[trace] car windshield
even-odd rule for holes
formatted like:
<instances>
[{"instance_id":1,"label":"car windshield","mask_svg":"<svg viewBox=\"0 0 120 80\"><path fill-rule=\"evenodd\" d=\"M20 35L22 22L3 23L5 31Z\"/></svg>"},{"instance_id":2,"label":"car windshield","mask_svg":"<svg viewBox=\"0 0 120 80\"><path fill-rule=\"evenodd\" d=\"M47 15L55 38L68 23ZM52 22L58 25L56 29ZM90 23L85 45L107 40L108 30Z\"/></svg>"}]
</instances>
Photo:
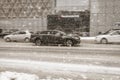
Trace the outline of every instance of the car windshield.
<instances>
[{"instance_id":1,"label":"car windshield","mask_svg":"<svg viewBox=\"0 0 120 80\"><path fill-rule=\"evenodd\" d=\"M116 30L110 30L102 34L108 34L113 32L114 31Z\"/></svg>"},{"instance_id":2,"label":"car windshield","mask_svg":"<svg viewBox=\"0 0 120 80\"><path fill-rule=\"evenodd\" d=\"M13 35L18 34L18 31L11 33Z\"/></svg>"},{"instance_id":3,"label":"car windshield","mask_svg":"<svg viewBox=\"0 0 120 80\"><path fill-rule=\"evenodd\" d=\"M35 34L48 34L48 31L43 31L41 32L39 31Z\"/></svg>"},{"instance_id":4,"label":"car windshield","mask_svg":"<svg viewBox=\"0 0 120 80\"><path fill-rule=\"evenodd\" d=\"M59 32L63 35L66 35L66 33L61 31Z\"/></svg>"}]
</instances>

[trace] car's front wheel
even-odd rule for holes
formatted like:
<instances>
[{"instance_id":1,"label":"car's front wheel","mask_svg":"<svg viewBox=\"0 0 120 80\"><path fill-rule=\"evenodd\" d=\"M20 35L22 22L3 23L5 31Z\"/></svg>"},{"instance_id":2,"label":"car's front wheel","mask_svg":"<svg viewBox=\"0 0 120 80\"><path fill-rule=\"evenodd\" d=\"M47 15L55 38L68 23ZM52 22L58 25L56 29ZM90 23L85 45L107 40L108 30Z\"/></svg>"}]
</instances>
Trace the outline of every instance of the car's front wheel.
<instances>
[{"instance_id":1,"label":"car's front wheel","mask_svg":"<svg viewBox=\"0 0 120 80\"><path fill-rule=\"evenodd\" d=\"M100 43L103 44L107 44L108 42L108 40L104 38L102 39L101 39Z\"/></svg>"},{"instance_id":2,"label":"car's front wheel","mask_svg":"<svg viewBox=\"0 0 120 80\"><path fill-rule=\"evenodd\" d=\"M25 38L24 40L25 42L29 42L31 40L29 38Z\"/></svg>"},{"instance_id":3,"label":"car's front wheel","mask_svg":"<svg viewBox=\"0 0 120 80\"><path fill-rule=\"evenodd\" d=\"M8 36L5 40L6 42L10 42L11 40Z\"/></svg>"},{"instance_id":4,"label":"car's front wheel","mask_svg":"<svg viewBox=\"0 0 120 80\"><path fill-rule=\"evenodd\" d=\"M35 41L35 45L38 46L40 46L42 43L40 39L36 39Z\"/></svg>"},{"instance_id":5,"label":"car's front wheel","mask_svg":"<svg viewBox=\"0 0 120 80\"><path fill-rule=\"evenodd\" d=\"M66 46L69 46L70 47L74 45L73 41L71 40L66 40L66 44L65 42Z\"/></svg>"}]
</instances>

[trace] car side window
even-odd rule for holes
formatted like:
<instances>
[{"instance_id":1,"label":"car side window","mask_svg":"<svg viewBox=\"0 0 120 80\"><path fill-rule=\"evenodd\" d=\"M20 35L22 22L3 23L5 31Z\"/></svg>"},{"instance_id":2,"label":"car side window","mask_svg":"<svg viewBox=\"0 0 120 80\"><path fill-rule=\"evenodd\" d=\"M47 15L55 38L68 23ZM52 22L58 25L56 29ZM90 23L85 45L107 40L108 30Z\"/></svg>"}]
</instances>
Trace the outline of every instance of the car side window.
<instances>
[{"instance_id":1,"label":"car side window","mask_svg":"<svg viewBox=\"0 0 120 80\"><path fill-rule=\"evenodd\" d=\"M46 31L44 31L39 34L48 34L48 32Z\"/></svg>"},{"instance_id":2,"label":"car side window","mask_svg":"<svg viewBox=\"0 0 120 80\"><path fill-rule=\"evenodd\" d=\"M26 32L19 32L19 34L26 34Z\"/></svg>"},{"instance_id":3,"label":"car side window","mask_svg":"<svg viewBox=\"0 0 120 80\"><path fill-rule=\"evenodd\" d=\"M115 31L117 32L112 33L112 35L120 35L120 31Z\"/></svg>"},{"instance_id":4,"label":"car side window","mask_svg":"<svg viewBox=\"0 0 120 80\"><path fill-rule=\"evenodd\" d=\"M51 34L55 35L57 32L56 31L52 31Z\"/></svg>"},{"instance_id":5,"label":"car side window","mask_svg":"<svg viewBox=\"0 0 120 80\"><path fill-rule=\"evenodd\" d=\"M16 35L20 33L18 32L15 32L11 34Z\"/></svg>"}]
</instances>

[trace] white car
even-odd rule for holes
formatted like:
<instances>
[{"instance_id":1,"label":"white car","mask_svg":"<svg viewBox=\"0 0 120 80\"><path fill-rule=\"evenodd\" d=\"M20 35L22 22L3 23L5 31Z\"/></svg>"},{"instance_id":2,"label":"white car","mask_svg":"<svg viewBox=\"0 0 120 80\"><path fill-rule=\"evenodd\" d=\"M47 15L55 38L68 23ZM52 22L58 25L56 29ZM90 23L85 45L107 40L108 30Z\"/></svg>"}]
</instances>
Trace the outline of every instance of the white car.
<instances>
[{"instance_id":1,"label":"white car","mask_svg":"<svg viewBox=\"0 0 120 80\"><path fill-rule=\"evenodd\" d=\"M104 34L96 36L95 40L97 44L98 43L104 44L111 43L120 43L120 30L112 30Z\"/></svg>"},{"instance_id":2,"label":"white car","mask_svg":"<svg viewBox=\"0 0 120 80\"><path fill-rule=\"evenodd\" d=\"M22 41L29 42L29 41L31 37L31 33L28 31L18 31L16 32L15 32L11 34L4 37L4 40L8 42L13 41Z\"/></svg>"}]
</instances>

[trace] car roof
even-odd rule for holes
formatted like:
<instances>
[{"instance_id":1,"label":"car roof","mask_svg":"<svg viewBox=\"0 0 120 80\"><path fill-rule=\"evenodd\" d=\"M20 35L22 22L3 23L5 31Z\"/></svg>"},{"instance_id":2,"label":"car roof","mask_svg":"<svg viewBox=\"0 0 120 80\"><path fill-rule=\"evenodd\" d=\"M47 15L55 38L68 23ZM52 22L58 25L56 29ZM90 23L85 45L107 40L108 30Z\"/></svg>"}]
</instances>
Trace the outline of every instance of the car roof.
<instances>
[{"instance_id":1,"label":"car roof","mask_svg":"<svg viewBox=\"0 0 120 80\"><path fill-rule=\"evenodd\" d=\"M120 29L111 29L114 30L120 30Z\"/></svg>"},{"instance_id":2,"label":"car roof","mask_svg":"<svg viewBox=\"0 0 120 80\"><path fill-rule=\"evenodd\" d=\"M64 31L56 30L44 30L47 32L51 32L55 31L59 32L63 32ZM45 32L43 31L36 31L39 32Z\"/></svg>"}]
</instances>

